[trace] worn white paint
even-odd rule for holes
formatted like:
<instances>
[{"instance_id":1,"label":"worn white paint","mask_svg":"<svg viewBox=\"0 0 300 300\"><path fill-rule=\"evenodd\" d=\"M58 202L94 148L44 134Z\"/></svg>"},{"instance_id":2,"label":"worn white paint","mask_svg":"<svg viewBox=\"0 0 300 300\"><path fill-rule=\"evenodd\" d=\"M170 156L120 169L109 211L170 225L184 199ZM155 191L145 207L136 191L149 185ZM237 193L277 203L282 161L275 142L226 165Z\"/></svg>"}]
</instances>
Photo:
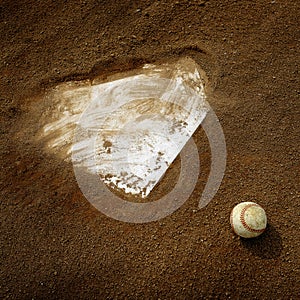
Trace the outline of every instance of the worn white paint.
<instances>
[{"instance_id":1,"label":"worn white paint","mask_svg":"<svg viewBox=\"0 0 300 300\"><path fill-rule=\"evenodd\" d=\"M48 149L61 155L68 160L73 150L73 163L84 168L89 172L97 173L108 185L122 189L127 193L136 194L146 197L155 186L205 117L207 109L203 84L198 67L194 61L188 58L184 58L174 63L167 63L159 65L145 65L143 69L128 73L118 74L117 79L103 83L86 81L81 83L72 83L62 84L48 94L46 101L51 106L48 112L41 117L43 128L39 136L46 141ZM77 137L73 140L75 127Z\"/></svg>"}]
</instances>

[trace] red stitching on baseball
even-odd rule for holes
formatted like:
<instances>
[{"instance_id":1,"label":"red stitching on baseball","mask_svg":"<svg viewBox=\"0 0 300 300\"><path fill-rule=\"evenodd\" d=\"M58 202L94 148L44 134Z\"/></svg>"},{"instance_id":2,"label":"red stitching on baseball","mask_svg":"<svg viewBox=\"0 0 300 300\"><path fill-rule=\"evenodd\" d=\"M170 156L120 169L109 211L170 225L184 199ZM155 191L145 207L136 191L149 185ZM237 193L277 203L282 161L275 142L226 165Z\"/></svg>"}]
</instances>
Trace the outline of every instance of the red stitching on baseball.
<instances>
[{"instance_id":1,"label":"red stitching on baseball","mask_svg":"<svg viewBox=\"0 0 300 300\"><path fill-rule=\"evenodd\" d=\"M240 220L244 228L251 232L254 232L259 233L264 232L265 228L261 229L254 229L249 226L246 222L244 216L245 218L245 213L247 209L251 207L256 206L261 207L257 204L249 204L245 206L242 210L240 216Z\"/></svg>"}]
</instances>

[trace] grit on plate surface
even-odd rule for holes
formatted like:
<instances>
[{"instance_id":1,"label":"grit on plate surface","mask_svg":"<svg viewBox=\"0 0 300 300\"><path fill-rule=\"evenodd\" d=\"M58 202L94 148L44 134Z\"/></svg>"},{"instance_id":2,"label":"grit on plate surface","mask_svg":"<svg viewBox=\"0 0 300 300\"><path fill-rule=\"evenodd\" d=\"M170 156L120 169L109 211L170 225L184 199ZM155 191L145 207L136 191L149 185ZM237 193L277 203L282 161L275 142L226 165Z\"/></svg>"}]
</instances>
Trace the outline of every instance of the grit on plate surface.
<instances>
[{"instance_id":1,"label":"grit on plate surface","mask_svg":"<svg viewBox=\"0 0 300 300\"><path fill-rule=\"evenodd\" d=\"M0 53L1 191L1 240L0 297L6 299L207 299L299 299L300 292L299 181L300 176L299 157L300 128L299 77L300 1L273 0L245 1L182 0L124 1L20 1L2 0L0 4ZM146 224L134 224L119 222L106 216L92 207L82 194L77 184L71 163L46 150L42 141L33 141L27 137L38 129L41 103L45 92L60 83L72 80L86 80L136 68L144 64L180 58L186 56L192 58L203 68L207 77L206 87L209 102L220 120L226 139L228 156L226 172L218 193L206 207L198 210L197 206L210 170L210 155L209 144L201 126L193 136L199 150L201 170L196 188L184 205L173 214L159 221ZM265 208L268 218L268 230L256 240L243 240L235 236L229 225L229 215L233 206L242 201L255 201ZM162 195L170 189L180 170L180 162L177 158L157 188L157 195Z\"/></svg>"}]
</instances>

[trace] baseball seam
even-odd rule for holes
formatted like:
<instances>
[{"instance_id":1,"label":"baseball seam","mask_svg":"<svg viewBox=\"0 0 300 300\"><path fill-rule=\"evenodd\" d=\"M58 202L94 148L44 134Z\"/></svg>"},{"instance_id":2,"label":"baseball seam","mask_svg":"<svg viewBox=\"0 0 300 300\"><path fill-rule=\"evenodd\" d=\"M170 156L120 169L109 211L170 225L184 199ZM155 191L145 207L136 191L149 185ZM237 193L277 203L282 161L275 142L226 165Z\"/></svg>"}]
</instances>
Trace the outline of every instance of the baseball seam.
<instances>
[{"instance_id":1,"label":"baseball seam","mask_svg":"<svg viewBox=\"0 0 300 300\"><path fill-rule=\"evenodd\" d=\"M252 228L246 223L245 218L245 213L247 209L251 207L256 206L261 207L257 204L249 204L245 206L242 210L240 216L240 221L245 229L251 232L259 233L264 232L265 228L261 229L256 229Z\"/></svg>"}]
</instances>

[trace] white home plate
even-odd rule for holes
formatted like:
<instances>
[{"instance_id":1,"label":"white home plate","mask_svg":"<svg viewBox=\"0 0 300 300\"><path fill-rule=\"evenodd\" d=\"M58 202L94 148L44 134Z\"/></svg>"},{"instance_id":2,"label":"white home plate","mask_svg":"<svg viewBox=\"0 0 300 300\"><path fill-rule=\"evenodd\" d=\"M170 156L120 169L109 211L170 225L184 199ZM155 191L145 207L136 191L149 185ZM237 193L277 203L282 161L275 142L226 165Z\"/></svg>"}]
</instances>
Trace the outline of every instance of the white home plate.
<instances>
[{"instance_id":1,"label":"white home plate","mask_svg":"<svg viewBox=\"0 0 300 300\"><path fill-rule=\"evenodd\" d=\"M208 105L206 105L203 84L197 65L190 58L184 58L172 64L168 63L160 65L148 65L134 74L130 73L118 74L118 79L110 82L74 87L68 92L64 90L62 94L67 95L69 101L65 101L63 112L60 117L49 124L45 125L43 135L52 137L48 142L49 146L56 149L64 144L70 147L70 137L74 132L75 125L77 126L75 139L72 148L72 156L74 167L84 167L89 172L98 174L104 182L113 188L119 188L125 192L146 197L155 186L206 116ZM58 132L66 137L63 139L58 138ZM70 132L63 132L65 126ZM70 148L65 152L70 154ZM73 107L69 111L67 107Z\"/></svg>"}]
</instances>

